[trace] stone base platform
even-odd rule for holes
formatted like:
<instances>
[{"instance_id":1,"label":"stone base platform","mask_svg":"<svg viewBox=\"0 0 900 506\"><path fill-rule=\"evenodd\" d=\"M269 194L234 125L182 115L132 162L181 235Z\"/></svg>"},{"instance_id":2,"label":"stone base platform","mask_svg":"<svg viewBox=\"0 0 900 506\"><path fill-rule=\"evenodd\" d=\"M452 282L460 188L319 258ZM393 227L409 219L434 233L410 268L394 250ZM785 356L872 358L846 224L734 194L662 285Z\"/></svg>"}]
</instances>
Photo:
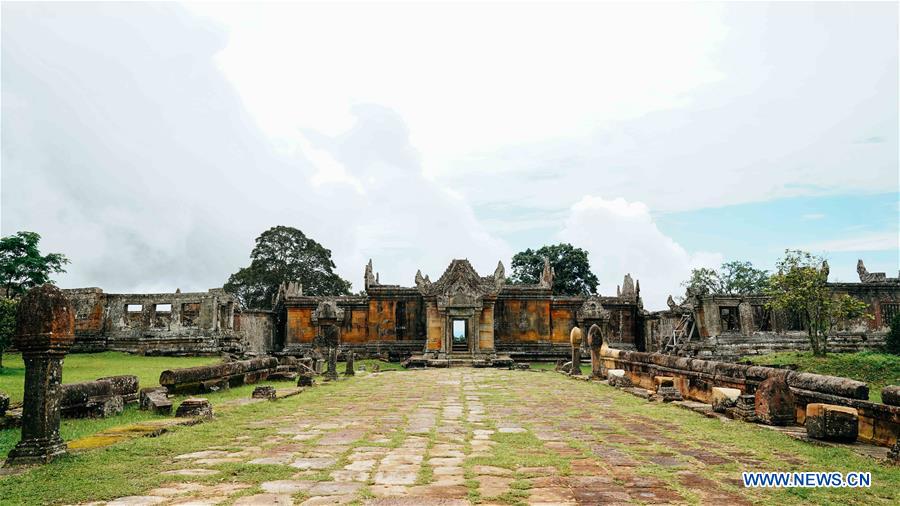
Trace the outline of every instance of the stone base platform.
<instances>
[{"instance_id":1,"label":"stone base platform","mask_svg":"<svg viewBox=\"0 0 900 506\"><path fill-rule=\"evenodd\" d=\"M455 353L450 354L442 353L429 353L413 355L402 364L407 368L423 368L474 367L486 367L509 368L513 366L514 362L508 355Z\"/></svg>"}]
</instances>

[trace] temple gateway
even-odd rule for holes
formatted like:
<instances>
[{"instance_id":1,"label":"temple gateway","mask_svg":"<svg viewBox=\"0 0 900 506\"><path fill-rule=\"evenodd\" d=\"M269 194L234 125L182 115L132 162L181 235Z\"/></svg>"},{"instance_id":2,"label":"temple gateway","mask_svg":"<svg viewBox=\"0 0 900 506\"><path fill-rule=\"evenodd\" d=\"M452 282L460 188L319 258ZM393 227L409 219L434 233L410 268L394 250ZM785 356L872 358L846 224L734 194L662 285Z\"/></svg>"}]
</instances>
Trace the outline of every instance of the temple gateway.
<instances>
[{"instance_id":1,"label":"temple gateway","mask_svg":"<svg viewBox=\"0 0 900 506\"><path fill-rule=\"evenodd\" d=\"M492 275L481 276L466 259L455 259L435 282L417 271L413 287L381 284L370 260L365 270L365 296L350 296L326 298L303 296L301 286L285 284L276 297L274 311L278 319L275 347L287 352L302 353L314 345L316 336L335 335L340 347L371 353L388 353L435 365L455 361L497 365L509 363L512 356L536 359L563 356L569 351L569 333L573 326L588 327L594 323L603 324L613 341L626 348L643 349L637 315L642 309L638 286L626 275L616 297L577 297L552 295L554 271L546 261L538 284L508 284L501 262Z\"/></svg>"}]
</instances>

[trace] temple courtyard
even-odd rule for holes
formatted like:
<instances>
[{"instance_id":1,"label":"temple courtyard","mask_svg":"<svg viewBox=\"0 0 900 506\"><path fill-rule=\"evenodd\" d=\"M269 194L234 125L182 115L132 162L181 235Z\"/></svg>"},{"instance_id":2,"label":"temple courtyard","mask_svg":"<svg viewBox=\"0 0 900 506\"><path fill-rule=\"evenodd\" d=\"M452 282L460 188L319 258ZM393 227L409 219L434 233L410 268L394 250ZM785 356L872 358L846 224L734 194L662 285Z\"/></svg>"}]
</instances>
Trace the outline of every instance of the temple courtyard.
<instances>
[{"instance_id":1,"label":"temple courtyard","mask_svg":"<svg viewBox=\"0 0 900 506\"><path fill-rule=\"evenodd\" d=\"M272 401L234 402L248 395L250 386L208 396L217 408L215 419L197 425L176 427L158 437L140 437L92 449L87 445L48 465L0 478L0 496L7 505L32 503L134 505L155 504L391 504L678 504L682 503L731 504L773 503L896 504L900 495L900 470L849 450L798 441L767 428L741 422L712 419L670 404L652 403L601 383L575 380L551 371L454 368L401 371L363 372L354 377L318 384L293 396ZM742 487L740 471L872 471L871 489L750 489ZM232 402L214 402L216 396L228 397Z\"/></svg>"}]
</instances>

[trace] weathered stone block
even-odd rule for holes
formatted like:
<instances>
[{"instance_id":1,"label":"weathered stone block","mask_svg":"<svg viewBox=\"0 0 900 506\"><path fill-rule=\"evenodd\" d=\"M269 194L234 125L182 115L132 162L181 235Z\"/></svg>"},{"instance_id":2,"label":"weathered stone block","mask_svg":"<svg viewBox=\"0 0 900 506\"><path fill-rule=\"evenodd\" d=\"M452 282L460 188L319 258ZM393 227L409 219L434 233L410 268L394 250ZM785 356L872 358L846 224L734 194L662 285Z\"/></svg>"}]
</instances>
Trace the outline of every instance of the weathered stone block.
<instances>
[{"instance_id":1,"label":"weathered stone block","mask_svg":"<svg viewBox=\"0 0 900 506\"><path fill-rule=\"evenodd\" d=\"M731 417L737 420L742 420L748 422L752 422L756 421L755 399L754 395L746 394L748 395L739 395L735 403L734 407L726 409L726 413Z\"/></svg>"},{"instance_id":2,"label":"weathered stone block","mask_svg":"<svg viewBox=\"0 0 900 506\"><path fill-rule=\"evenodd\" d=\"M773 376L764 381L759 385L755 394L755 412L758 421L769 425L786 425L793 424L796 420L795 402L793 394L784 378L779 376Z\"/></svg>"},{"instance_id":3,"label":"weathered stone block","mask_svg":"<svg viewBox=\"0 0 900 506\"><path fill-rule=\"evenodd\" d=\"M167 415L171 414L173 405L172 401L167 398L167 389L160 387L149 388L141 389L140 394L140 409L153 411L155 414Z\"/></svg>"},{"instance_id":4,"label":"weathered stone block","mask_svg":"<svg viewBox=\"0 0 900 506\"><path fill-rule=\"evenodd\" d=\"M739 389L719 387L712 387L711 402L713 411L721 413L725 413L727 409L734 406L741 393Z\"/></svg>"},{"instance_id":5,"label":"weathered stone block","mask_svg":"<svg viewBox=\"0 0 900 506\"><path fill-rule=\"evenodd\" d=\"M625 370L619 369L611 369L607 371L608 381L610 385L615 387L624 388L631 387L632 383L630 377L627 375Z\"/></svg>"},{"instance_id":6,"label":"weathered stone block","mask_svg":"<svg viewBox=\"0 0 900 506\"><path fill-rule=\"evenodd\" d=\"M113 376L98 378L97 381L104 381L109 382L112 386L112 391L114 395L121 396L123 400L126 404L138 401L139 383L138 377L134 375L121 375L117 376Z\"/></svg>"},{"instance_id":7,"label":"weathered stone block","mask_svg":"<svg viewBox=\"0 0 900 506\"><path fill-rule=\"evenodd\" d=\"M806 406L806 415L805 424L808 436L817 439L850 442L856 441L858 434L858 412L856 408L818 403L811 403Z\"/></svg>"},{"instance_id":8,"label":"weathered stone block","mask_svg":"<svg viewBox=\"0 0 900 506\"><path fill-rule=\"evenodd\" d=\"M888 461L896 464L900 465L900 437L894 445L888 454Z\"/></svg>"},{"instance_id":9,"label":"weathered stone block","mask_svg":"<svg viewBox=\"0 0 900 506\"><path fill-rule=\"evenodd\" d=\"M302 387L311 387L315 384L314 374L303 373L298 376L297 386Z\"/></svg>"},{"instance_id":10,"label":"weathered stone block","mask_svg":"<svg viewBox=\"0 0 900 506\"><path fill-rule=\"evenodd\" d=\"M208 419L213 417L212 407L207 399L203 398L188 398L181 403L176 411L176 417L191 417L204 418Z\"/></svg>"},{"instance_id":11,"label":"weathered stone block","mask_svg":"<svg viewBox=\"0 0 900 506\"><path fill-rule=\"evenodd\" d=\"M252 398L257 399L263 399L276 400L276 391L274 387L270 386L257 386L252 393Z\"/></svg>"},{"instance_id":12,"label":"weathered stone block","mask_svg":"<svg viewBox=\"0 0 900 506\"><path fill-rule=\"evenodd\" d=\"M900 385L891 385L885 386L882 390L882 402L885 404L895 406L900 406Z\"/></svg>"},{"instance_id":13,"label":"weathered stone block","mask_svg":"<svg viewBox=\"0 0 900 506\"><path fill-rule=\"evenodd\" d=\"M0 417L3 417L5 415L6 411L9 407L10 401L8 395L0 391Z\"/></svg>"},{"instance_id":14,"label":"weathered stone block","mask_svg":"<svg viewBox=\"0 0 900 506\"><path fill-rule=\"evenodd\" d=\"M316 374L322 374L325 370L325 360L323 359L316 359L314 366L314 370Z\"/></svg>"},{"instance_id":15,"label":"weathered stone block","mask_svg":"<svg viewBox=\"0 0 900 506\"><path fill-rule=\"evenodd\" d=\"M112 396L93 398L87 403L86 408L90 417L104 418L121 414L124 410L124 401L122 396L116 395Z\"/></svg>"}]
</instances>

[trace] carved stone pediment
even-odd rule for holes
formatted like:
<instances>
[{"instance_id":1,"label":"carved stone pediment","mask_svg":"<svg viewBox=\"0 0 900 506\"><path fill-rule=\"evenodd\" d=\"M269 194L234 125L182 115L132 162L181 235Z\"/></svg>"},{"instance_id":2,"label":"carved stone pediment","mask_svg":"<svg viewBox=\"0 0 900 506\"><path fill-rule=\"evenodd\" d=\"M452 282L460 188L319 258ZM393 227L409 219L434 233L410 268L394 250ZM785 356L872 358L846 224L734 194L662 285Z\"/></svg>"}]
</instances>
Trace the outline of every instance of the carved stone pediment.
<instances>
[{"instance_id":1,"label":"carved stone pediment","mask_svg":"<svg viewBox=\"0 0 900 506\"><path fill-rule=\"evenodd\" d=\"M585 300L581 307L576 312L576 318L581 321L588 320L609 320L610 316L609 311L603 308L598 297L592 296Z\"/></svg>"},{"instance_id":2,"label":"carved stone pediment","mask_svg":"<svg viewBox=\"0 0 900 506\"><path fill-rule=\"evenodd\" d=\"M341 322L344 318L344 310L339 307L336 300L322 300L318 305L311 318L313 325L318 325L324 321Z\"/></svg>"},{"instance_id":3,"label":"carved stone pediment","mask_svg":"<svg viewBox=\"0 0 900 506\"><path fill-rule=\"evenodd\" d=\"M485 295L496 295L503 281L501 270L499 275L483 277L478 274L467 260L453 260L444 273L438 280L432 283L425 282L425 277L416 285L423 295L437 296L439 307L455 307L478 306Z\"/></svg>"}]
</instances>

